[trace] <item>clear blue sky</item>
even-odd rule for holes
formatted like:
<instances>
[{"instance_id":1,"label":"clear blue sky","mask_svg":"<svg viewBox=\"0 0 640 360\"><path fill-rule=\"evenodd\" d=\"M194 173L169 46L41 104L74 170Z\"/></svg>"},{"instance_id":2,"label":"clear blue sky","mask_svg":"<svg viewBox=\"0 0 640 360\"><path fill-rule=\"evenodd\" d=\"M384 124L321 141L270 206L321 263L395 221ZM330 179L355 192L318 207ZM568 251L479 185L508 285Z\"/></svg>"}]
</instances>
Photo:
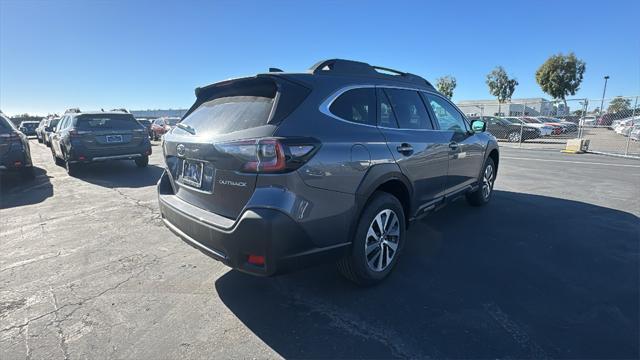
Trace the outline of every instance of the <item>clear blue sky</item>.
<instances>
[{"instance_id":1,"label":"clear blue sky","mask_svg":"<svg viewBox=\"0 0 640 360\"><path fill-rule=\"evenodd\" d=\"M336 57L354 59L417 73L432 81L439 76L451 74L459 81L453 100L490 98L484 81L486 73L499 64L520 81L513 98L544 96L535 82L534 71L550 54L573 51L588 64L584 81L578 97L598 98L602 95L603 75L610 75L608 95L640 95L640 1L430 1L297 1L102 1L80 0L56 1L0 0L0 109L11 115L25 112L43 114L77 106L86 109L125 107L132 109L189 107L193 101L195 87L227 78L263 72L270 66L291 70L305 70L319 59Z\"/></svg>"}]
</instances>

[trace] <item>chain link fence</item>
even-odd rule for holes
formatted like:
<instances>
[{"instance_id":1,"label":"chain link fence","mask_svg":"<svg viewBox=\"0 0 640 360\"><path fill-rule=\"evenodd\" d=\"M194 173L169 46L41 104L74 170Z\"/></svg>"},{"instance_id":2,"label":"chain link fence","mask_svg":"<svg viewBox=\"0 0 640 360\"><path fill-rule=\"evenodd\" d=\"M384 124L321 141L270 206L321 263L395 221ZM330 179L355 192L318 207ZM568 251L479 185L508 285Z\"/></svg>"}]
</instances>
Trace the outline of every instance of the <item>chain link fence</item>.
<instances>
[{"instance_id":1,"label":"chain link fence","mask_svg":"<svg viewBox=\"0 0 640 360\"><path fill-rule=\"evenodd\" d=\"M608 99L571 99L564 101L551 101L540 98L530 99L521 99L506 103L475 101L462 101L458 103L459 108L471 119L480 118L487 123L487 130L499 140L502 146L510 146L535 149L552 149L563 150L570 139L584 139L589 141L589 151L600 153L640 158L640 111L639 96L625 97L620 96Z\"/></svg>"}]
</instances>

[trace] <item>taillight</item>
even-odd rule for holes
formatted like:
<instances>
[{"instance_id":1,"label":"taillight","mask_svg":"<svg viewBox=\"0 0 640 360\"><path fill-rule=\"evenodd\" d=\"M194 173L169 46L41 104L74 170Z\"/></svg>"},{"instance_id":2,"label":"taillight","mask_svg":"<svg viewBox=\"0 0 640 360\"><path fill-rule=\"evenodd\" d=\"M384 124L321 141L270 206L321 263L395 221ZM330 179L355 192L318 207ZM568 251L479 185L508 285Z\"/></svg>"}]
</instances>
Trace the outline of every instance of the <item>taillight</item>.
<instances>
[{"instance_id":1,"label":"taillight","mask_svg":"<svg viewBox=\"0 0 640 360\"><path fill-rule=\"evenodd\" d=\"M78 137L79 137L90 132L86 131L82 131L75 129L77 128L72 128L69 130L69 134L71 138Z\"/></svg>"},{"instance_id":2,"label":"taillight","mask_svg":"<svg viewBox=\"0 0 640 360\"><path fill-rule=\"evenodd\" d=\"M216 148L220 151L233 156L243 161L243 164L240 170L244 172L261 173L277 173L291 171L297 169L309 159L319 147L319 143L315 140L306 138L302 139L295 139L261 138L256 139L236 141L216 144Z\"/></svg>"},{"instance_id":3,"label":"taillight","mask_svg":"<svg viewBox=\"0 0 640 360\"><path fill-rule=\"evenodd\" d=\"M5 140L10 143L21 143L21 139L20 134L19 132L12 131L14 132L0 134L0 138Z\"/></svg>"}]
</instances>

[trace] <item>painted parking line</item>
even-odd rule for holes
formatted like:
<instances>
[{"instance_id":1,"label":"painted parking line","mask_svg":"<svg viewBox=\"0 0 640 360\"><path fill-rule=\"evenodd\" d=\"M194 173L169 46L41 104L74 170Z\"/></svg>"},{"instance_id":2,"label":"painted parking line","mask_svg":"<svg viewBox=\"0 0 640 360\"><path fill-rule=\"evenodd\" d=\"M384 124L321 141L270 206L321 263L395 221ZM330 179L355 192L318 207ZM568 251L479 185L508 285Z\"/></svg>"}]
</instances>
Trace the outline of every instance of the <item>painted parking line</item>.
<instances>
[{"instance_id":1,"label":"painted parking line","mask_svg":"<svg viewBox=\"0 0 640 360\"><path fill-rule=\"evenodd\" d=\"M597 165L614 166L623 167L640 168L640 165L624 164L605 163L597 162L578 161L562 160L545 159L529 158L516 157L502 156L501 159L510 159L514 160L533 161L551 162L566 163L581 164L590 165Z\"/></svg>"}]
</instances>

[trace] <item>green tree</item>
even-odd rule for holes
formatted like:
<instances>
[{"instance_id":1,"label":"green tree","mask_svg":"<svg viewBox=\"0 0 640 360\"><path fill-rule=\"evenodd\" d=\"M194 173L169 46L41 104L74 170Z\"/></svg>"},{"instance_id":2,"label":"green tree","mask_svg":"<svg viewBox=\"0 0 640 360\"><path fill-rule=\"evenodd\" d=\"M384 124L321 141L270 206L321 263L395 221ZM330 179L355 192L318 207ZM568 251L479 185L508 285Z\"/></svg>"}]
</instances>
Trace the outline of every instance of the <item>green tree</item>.
<instances>
[{"instance_id":1,"label":"green tree","mask_svg":"<svg viewBox=\"0 0 640 360\"><path fill-rule=\"evenodd\" d=\"M607 112L611 113L615 113L632 110L631 109L631 101L630 99L626 99L619 96L612 99L608 107Z\"/></svg>"},{"instance_id":2,"label":"green tree","mask_svg":"<svg viewBox=\"0 0 640 360\"><path fill-rule=\"evenodd\" d=\"M438 91L450 99L452 98L454 89L456 88L457 84L456 78L452 76L448 75L438 78L436 81L436 87Z\"/></svg>"},{"instance_id":3,"label":"green tree","mask_svg":"<svg viewBox=\"0 0 640 360\"><path fill-rule=\"evenodd\" d=\"M566 97L569 95L575 95L581 84L586 67L585 62L577 58L574 53L570 53L566 56L560 53L552 56L544 62L536 72L536 80L543 91L551 96L555 99L562 100L566 107Z\"/></svg>"},{"instance_id":4,"label":"green tree","mask_svg":"<svg viewBox=\"0 0 640 360\"><path fill-rule=\"evenodd\" d=\"M580 109L578 110L573 111L573 114L577 116L582 116L584 113L584 111Z\"/></svg>"},{"instance_id":5,"label":"green tree","mask_svg":"<svg viewBox=\"0 0 640 360\"><path fill-rule=\"evenodd\" d=\"M490 94L496 97L499 103L498 114L501 114L501 104L508 100L510 100L515 90L515 88L518 84L518 80L509 78L505 70L502 66L498 66L488 74L486 79L486 83L489 88Z\"/></svg>"}]
</instances>

